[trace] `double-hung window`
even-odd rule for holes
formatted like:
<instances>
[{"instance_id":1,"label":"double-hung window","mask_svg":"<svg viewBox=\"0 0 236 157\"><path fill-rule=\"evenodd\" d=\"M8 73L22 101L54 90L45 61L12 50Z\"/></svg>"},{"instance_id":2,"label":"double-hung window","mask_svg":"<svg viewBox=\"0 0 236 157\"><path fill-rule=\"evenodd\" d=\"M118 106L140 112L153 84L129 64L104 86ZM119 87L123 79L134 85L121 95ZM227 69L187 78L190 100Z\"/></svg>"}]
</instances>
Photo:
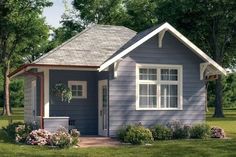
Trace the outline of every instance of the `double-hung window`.
<instances>
[{"instance_id":1,"label":"double-hung window","mask_svg":"<svg viewBox=\"0 0 236 157\"><path fill-rule=\"evenodd\" d=\"M137 109L151 110L172 109L182 109L182 66L180 65L137 65L137 69L136 73L137 85L136 83L137 89Z\"/></svg>"}]
</instances>

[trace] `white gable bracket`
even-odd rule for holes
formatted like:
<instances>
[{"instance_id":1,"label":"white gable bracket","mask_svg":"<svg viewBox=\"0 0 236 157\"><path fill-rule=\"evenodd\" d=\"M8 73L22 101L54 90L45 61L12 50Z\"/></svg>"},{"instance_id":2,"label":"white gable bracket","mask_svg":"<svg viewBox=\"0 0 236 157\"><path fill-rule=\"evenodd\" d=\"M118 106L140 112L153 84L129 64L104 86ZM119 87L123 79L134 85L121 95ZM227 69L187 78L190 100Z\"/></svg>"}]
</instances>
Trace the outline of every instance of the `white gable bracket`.
<instances>
[{"instance_id":1,"label":"white gable bracket","mask_svg":"<svg viewBox=\"0 0 236 157\"><path fill-rule=\"evenodd\" d=\"M163 38L165 34L165 32L168 30L166 29L162 30L158 35L158 47L161 48L162 48L162 44Z\"/></svg>"},{"instance_id":2,"label":"white gable bracket","mask_svg":"<svg viewBox=\"0 0 236 157\"><path fill-rule=\"evenodd\" d=\"M114 64L114 78L117 78L118 74L117 72L118 68L118 67L120 63L123 59L121 59L117 60Z\"/></svg>"},{"instance_id":3,"label":"white gable bracket","mask_svg":"<svg viewBox=\"0 0 236 157\"><path fill-rule=\"evenodd\" d=\"M204 74L207 68L207 67L211 64L207 62L205 63L200 63L200 80L203 80L204 78Z\"/></svg>"}]
</instances>

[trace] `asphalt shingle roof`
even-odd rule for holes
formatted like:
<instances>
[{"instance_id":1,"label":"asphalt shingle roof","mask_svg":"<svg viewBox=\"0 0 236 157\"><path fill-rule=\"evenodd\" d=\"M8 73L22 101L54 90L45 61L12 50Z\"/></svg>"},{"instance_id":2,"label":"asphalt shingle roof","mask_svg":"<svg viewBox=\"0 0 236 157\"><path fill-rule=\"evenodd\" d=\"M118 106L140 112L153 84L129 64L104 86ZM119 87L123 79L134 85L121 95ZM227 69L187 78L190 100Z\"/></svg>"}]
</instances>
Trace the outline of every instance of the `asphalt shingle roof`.
<instances>
[{"instance_id":1,"label":"asphalt shingle roof","mask_svg":"<svg viewBox=\"0 0 236 157\"><path fill-rule=\"evenodd\" d=\"M72 38L61 45L42 56L32 63L39 64L62 65L69 65L90 66L99 66L105 61L109 58L122 47L131 39L136 35L136 32L132 30L122 26L100 25L95 25L89 28L88 28Z\"/></svg>"}]
</instances>

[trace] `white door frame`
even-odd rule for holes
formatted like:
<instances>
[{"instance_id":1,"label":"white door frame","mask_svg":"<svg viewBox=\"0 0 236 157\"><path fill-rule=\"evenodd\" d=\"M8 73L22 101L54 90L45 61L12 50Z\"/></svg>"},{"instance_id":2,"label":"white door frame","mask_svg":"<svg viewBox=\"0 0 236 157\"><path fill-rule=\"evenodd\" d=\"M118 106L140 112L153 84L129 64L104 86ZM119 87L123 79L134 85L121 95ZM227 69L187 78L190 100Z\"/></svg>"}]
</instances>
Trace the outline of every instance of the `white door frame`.
<instances>
[{"instance_id":1,"label":"white door frame","mask_svg":"<svg viewBox=\"0 0 236 157\"><path fill-rule=\"evenodd\" d=\"M36 114L37 110L36 106L37 100L36 102L37 98L37 94L35 93L37 93L36 88L36 80L33 80L31 83L31 101L32 109L33 121L36 121L36 117L37 113Z\"/></svg>"},{"instance_id":2,"label":"white door frame","mask_svg":"<svg viewBox=\"0 0 236 157\"><path fill-rule=\"evenodd\" d=\"M104 119L105 121L106 119L107 123L106 127L108 127L108 111L107 109L106 115L104 115L103 102L104 104L103 99L103 87L106 86L107 92L106 90L107 96L107 100L106 105L108 106L108 80L99 80L98 83L98 135L103 136L107 136L108 130L108 129L109 128L104 128ZM106 108L108 109L108 107ZM105 120L104 118L105 117Z\"/></svg>"}]
</instances>

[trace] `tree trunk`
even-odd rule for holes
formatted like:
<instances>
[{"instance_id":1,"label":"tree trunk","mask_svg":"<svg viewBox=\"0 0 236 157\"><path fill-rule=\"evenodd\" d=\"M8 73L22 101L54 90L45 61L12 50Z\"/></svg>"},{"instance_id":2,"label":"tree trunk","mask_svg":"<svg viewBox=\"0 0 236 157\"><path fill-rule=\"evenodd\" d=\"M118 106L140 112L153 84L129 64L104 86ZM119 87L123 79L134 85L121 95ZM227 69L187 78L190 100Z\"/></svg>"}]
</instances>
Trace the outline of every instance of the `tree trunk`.
<instances>
[{"instance_id":1,"label":"tree trunk","mask_svg":"<svg viewBox=\"0 0 236 157\"><path fill-rule=\"evenodd\" d=\"M4 79L4 102L2 115L9 115L7 116L11 115L10 104L10 94L9 90L10 80L8 76L10 71L10 63L8 62L4 65L3 69Z\"/></svg>"},{"instance_id":2,"label":"tree trunk","mask_svg":"<svg viewBox=\"0 0 236 157\"><path fill-rule=\"evenodd\" d=\"M222 85L221 80L221 76L220 74L217 80L216 79L215 90L215 95L216 93L215 98L215 111L213 117L218 117L216 118L224 117L222 106Z\"/></svg>"}]
</instances>

